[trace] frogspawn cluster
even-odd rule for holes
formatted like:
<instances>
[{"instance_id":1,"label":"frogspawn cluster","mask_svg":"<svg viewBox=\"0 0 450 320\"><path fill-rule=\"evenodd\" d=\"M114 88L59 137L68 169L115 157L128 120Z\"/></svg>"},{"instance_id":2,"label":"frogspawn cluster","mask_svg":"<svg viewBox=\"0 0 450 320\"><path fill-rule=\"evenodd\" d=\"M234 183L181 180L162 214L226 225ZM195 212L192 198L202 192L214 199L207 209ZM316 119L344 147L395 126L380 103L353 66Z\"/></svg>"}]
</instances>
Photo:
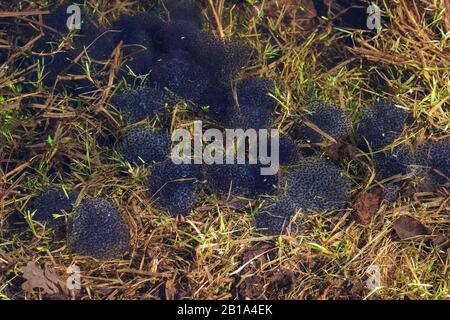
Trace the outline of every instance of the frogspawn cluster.
<instances>
[{"instance_id":1,"label":"frogspawn cluster","mask_svg":"<svg viewBox=\"0 0 450 320\"><path fill-rule=\"evenodd\" d=\"M301 153L296 141L319 143L328 137L342 142L352 131L348 115L336 106L321 103L312 105L301 123L293 129L292 136L281 136L280 147L281 164L291 167L279 176L261 176L257 165L176 165L169 158L170 142L168 128L174 105L179 101L187 101L200 117L210 120L220 128L264 129L271 127L276 104L272 96L275 86L272 81L262 78L251 78L235 81L237 73L249 62L252 52L238 41L218 38L201 30L201 15L191 6L181 6L170 12L170 21L166 22L148 13L121 17L107 29L96 30L88 19L81 31L73 37L73 49L46 56L45 82L53 85L58 76L65 73L85 72L75 58L83 51L94 61L108 60L116 49L120 49L124 58L115 80L133 84L117 91L111 99L111 104L123 113L124 118L132 128L123 135L116 148L126 160L134 163L152 165L148 184L149 196L155 206L174 215L189 214L196 205L203 185L205 190L220 197L243 196L256 199L263 195L271 195L255 218L259 233L282 234L297 212L304 214L314 211L329 212L345 208L351 200L351 182L337 164L316 155L307 157ZM408 119L408 112L389 101L382 101L364 109L361 120L354 126L358 148L372 154L379 177L388 177L406 172L415 164L427 167L439 181L449 178L449 148L448 139L425 143L410 149L402 147L391 149L387 148L402 135ZM103 259L119 256L126 252L129 238L126 224L115 207L106 199L93 199L82 202L69 221L68 232L69 246L76 252ZM94 89L101 79L91 79L75 84L71 81L63 88L76 93ZM162 128L157 130L135 123L156 118L161 122ZM60 28L57 11L46 17L44 21L55 29ZM92 66L94 78L101 73L100 65ZM50 50L48 39L38 45ZM103 242L97 244L98 236L102 236Z\"/></svg>"}]
</instances>

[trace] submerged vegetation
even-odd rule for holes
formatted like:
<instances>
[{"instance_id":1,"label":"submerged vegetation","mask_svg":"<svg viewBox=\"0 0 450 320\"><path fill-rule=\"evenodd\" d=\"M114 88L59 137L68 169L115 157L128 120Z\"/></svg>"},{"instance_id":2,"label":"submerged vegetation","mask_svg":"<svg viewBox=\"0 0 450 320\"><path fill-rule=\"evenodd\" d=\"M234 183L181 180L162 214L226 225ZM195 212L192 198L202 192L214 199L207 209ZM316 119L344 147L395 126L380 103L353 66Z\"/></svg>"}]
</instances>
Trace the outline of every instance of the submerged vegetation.
<instances>
[{"instance_id":1,"label":"submerged vegetation","mask_svg":"<svg viewBox=\"0 0 450 320\"><path fill-rule=\"evenodd\" d=\"M81 30L68 31L65 1L22 1L20 10L15 4L0 4L4 17L0 21L0 299L53 298L38 288L24 289L27 261L44 268L50 263L62 280L68 267L76 264L82 271L82 289L59 294L76 299L251 299L260 298L283 299L449 299L450 225L449 214L450 148L449 131L450 115L450 9L445 0L371 1L381 9L382 29L367 29L366 1L182 1L87 1L83 2ZM275 176L260 175L261 164L176 165L169 159L171 134L178 128L193 130L194 121L202 119L208 128L280 129L280 172ZM368 266L380 267L381 287L369 289L365 284Z\"/></svg>"}]
</instances>

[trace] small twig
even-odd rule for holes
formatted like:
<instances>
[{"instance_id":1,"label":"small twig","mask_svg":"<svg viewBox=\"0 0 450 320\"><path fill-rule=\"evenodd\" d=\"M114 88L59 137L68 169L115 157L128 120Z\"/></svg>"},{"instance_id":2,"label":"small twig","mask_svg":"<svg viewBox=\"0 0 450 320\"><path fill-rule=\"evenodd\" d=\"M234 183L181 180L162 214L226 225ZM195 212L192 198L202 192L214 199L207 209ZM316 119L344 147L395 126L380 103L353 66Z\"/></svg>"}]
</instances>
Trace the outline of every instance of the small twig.
<instances>
[{"instance_id":1,"label":"small twig","mask_svg":"<svg viewBox=\"0 0 450 320\"><path fill-rule=\"evenodd\" d=\"M0 12L0 17L21 17L28 16L41 15L48 14L51 12L49 11L25 11L23 12Z\"/></svg>"}]
</instances>

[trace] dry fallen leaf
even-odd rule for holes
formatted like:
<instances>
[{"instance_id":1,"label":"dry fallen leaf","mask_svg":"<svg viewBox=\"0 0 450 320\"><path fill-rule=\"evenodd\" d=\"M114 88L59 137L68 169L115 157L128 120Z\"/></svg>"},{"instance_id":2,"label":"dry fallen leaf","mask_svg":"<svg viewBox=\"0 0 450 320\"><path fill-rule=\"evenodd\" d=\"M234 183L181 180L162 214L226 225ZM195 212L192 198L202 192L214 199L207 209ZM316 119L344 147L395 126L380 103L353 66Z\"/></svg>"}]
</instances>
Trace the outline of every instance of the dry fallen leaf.
<instances>
[{"instance_id":1,"label":"dry fallen leaf","mask_svg":"<svg viewBox=\"0 0 450 320\"><path fill-rule=\"evenodd\" d=\"M429 235L429 231L421 222L414 218L410 216L401 216L393 223L393 228L401 240L405 240L420 241L425 237Z\"/></svg>"},{"instance_id":2,"label":"dry fallen leaf","mask_svg":"<svg viewBox=\"0 0 450 320\"><path fill-rule=\"evenodd\" d=\"M293 289L297 281L297 279L293 271L286 269L281 269L274 274L269 280L268 291L273 293L270 298L276 299L280 292L287 293Z\"/></svg>"},{"instance_id":3,"label":"dry fallen leaf","mask_svg":"<svg viewBox=\"0 0 450 320\"><path fill-rule=\"evenodd\" d=\"M66 279L61 277L52 266L48 263L46 263L45 266L45 275L48 280L56 285L65 295L69 295L69 291L67 287L67 283Z\"/></svg>"},{"instance_id":4,"label":"dry fallen leaf","mask_svg":"<svg viewBox=\"0 0 450 320\"><path fill-rule=\"evenodd\" d=\"M344 158L346 158L357 159L358 155L356 148L350 145L340 142L339 142L331 144L324 149L329 156L333 159L338 160Z\"/></svg>"},{"instance_id":5,"label":"dry fallen leaf","mask_svg":"<svg viewBox=\"0 0 450 320\"><path fill-rule=\"evenodd\" d=\"M361 223L365 224L369 223L371 218L377 213L380 207L381 197L381 192L377 189L370 193L363 193L358 196L353 207Z\"/></svg>"},{"instance_id":6,"label":"dry fallen leaf","mask_svg":"<svg viewBox=\"0 0 450 320\"><path fill-rule=\"evenodd\" d=\"M45 265L45 271L43 270L32 262L28 262L26 266L22 268L24 270L23 277L26 281L22 284L22 288L25 292L30 294L34 293L36 289L42 290L42 293L48 295L57 295L62 291L67 294L67 290L66 286L65 281L58 276L52 267L48 264Z\"/></svg>"},{"instance_id":7,"label":"dry fallen leaf","mask_svg":"<svg viewBox=\"0 0 450 320\"><path fill-rule=\"evenodd\" d=\"M237 287L239 295L244 299L257 299L262 297L264 293L264 280L259 271L266 258L265 259L265 254L272 250L272 247L268 245L262 245L257 248L249 250L243 253L242 258L241 267L236 270L240 271L234 274L240 273L240 277L236 279L238 284Z\"/></svg>"}]
</instances>

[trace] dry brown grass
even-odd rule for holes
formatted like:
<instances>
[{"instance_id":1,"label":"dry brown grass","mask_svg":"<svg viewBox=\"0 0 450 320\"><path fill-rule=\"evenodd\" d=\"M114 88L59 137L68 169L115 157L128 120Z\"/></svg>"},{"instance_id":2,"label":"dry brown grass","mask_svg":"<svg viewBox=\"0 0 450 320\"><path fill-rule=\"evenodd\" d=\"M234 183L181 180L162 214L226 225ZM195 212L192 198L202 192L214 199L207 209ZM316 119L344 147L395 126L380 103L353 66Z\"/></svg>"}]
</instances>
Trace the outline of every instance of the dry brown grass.
<instances>
[{"instance_id":1,"label":"dry brown grass","mask_svg":"<svg viewBox=\"0 0 450 320\"><path fill-rule=\"evenodd\" d=\"M0 110L0 299L20 299L25 295L20 286L22 269L30 260L41 266L49 262L64 279L68 265L77 264L82 270L82 292L70 293L77 299L228 299L236 298L307 299L449 299L449 243L399 241L392 230L392 221L404 214L412 215L430 229L432 234L449 240L449 190L443 189L438 193L419 193L390 204L384 202L369 224L360 224L351 209L336 213L311 215L304 219L299 234L279 237L262 237L255 233L253 217L261 203L232 201L224 202L205 194L193 214L186 217L171 218L153 208L147 195L145 183L149 168L131 167L120 160L105 143L125 128L119 115L105 103L109 92L113 89L111 80L103 91L86 98L86 104L74 109L68 97L52 96L44 88L26 96L16 91L28 70L0 70L0 96L5 98ZM269 16L265 16L260 4L243 7L212 1L206 2L205 16L216 34L241 38L255 50L258 62L246 69L242 76L256 75L269 77L277 81L282 89L277 97L280 101L276 123L284 131L300 119L308 101L319 99L336 103L356 118L361 105L378 97L390 97L408 107L415 120L403 139L417 141L448 135L450 91L449 10L445 11L445 0L377 1L391 23L377 33L355 31L351 34L333 29L324 20L286 19L282 4ZM100 196L111 198L130 223L132 236L131 252L122 260L103 262L70 254L63 239L53 237L52 232L34 224L17 234L7 229L7 217L16 212L25 213L30 199L47 183L56 183L81 190L80 198ZM137 11L140 6L132 1L91 1L102 24L122 13ZM372 176L373 167L352 159L347 164L349 176L357 183L354 191L370 190L377 185ZM372 291L366 287L367 269L372 265L380 266L382 287ZM173 123L189 126L191 120L187 114L180 110ZM26 102L27 96L44 97L37 103ZM112 58L108 71L113 74L118 62ZM41 299L43 294L27 294L26 298ZM355 172L364 172L363 176L355 176Z\"/></svg>"}]
</instances>

